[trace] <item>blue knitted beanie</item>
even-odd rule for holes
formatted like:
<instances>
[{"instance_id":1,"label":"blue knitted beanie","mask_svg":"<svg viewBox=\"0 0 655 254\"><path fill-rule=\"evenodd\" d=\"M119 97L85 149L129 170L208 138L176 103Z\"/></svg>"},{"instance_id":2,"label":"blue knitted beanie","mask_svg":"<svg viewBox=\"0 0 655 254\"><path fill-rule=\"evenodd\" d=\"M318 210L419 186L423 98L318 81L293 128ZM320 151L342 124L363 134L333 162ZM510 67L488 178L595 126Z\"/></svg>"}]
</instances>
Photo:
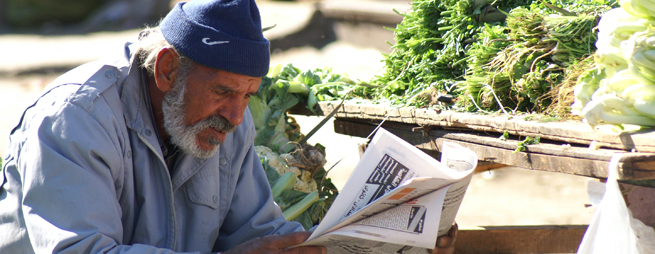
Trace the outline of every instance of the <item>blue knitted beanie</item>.
<instances>
[{"instance_id":1,"label":"blue knitted beanie","mask_svg":"<svg viewBox=\"0 0 655 254\"><path fill-rule=\"evenodd\" d=\"M213 68L254 77L261 77L267 74L270 62L269 41L263 37L259 11L254 0L191 0L193 1L177 3L162 21L160 27L164 37L171 45L183 55L200 64Z\"/></svg>"}]
</instances>

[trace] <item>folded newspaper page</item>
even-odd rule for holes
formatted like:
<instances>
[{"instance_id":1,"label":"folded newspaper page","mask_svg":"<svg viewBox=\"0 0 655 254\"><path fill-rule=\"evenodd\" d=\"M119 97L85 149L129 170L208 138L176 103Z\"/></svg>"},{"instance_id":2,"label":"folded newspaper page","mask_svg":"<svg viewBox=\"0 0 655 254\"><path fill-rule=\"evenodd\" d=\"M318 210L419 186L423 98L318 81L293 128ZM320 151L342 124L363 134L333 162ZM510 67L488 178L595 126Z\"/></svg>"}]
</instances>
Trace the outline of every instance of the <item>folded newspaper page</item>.
<instances>
[{"instance_id":1,"label":"folded newspaper page","mask_svg":"<svg viewBox=\"0 0 655 254\"><path fill-rule=\"evenodd\" d=\"M425 253L436 246L436 237L447 233L453 222L478 161L477 155L470 150L452 142L443 142L441 161L436 160L405 141L383 129L379 129L373 138L353 172L328 212L309 238L303 245L321 245L326 247L329 253Z\"/></svg>"}]
</instances>

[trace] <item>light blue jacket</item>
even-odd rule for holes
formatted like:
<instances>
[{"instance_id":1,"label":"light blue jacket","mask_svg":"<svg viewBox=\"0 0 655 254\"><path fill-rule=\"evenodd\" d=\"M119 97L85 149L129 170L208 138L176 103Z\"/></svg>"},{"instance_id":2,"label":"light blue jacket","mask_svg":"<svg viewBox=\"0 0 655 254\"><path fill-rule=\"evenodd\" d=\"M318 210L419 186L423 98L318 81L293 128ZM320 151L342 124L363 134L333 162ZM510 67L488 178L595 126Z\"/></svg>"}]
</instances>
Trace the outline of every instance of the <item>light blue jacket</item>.
<instances>
[{"instance_id":1,"label":"light blue jacket","mask_svg":"<svg viewBox=\"0 0 655 254\"><path fill-rule=\"evenodd\" d=\"M144 100L143 87L138 69L133 63L130 44L126 44L113 61L101 60L83 65L65 74L49 85L35 103L26 109L19 123L11 133L0 178L0 253L156 253L195 252L206 253L225 250L254 237L303 230L299 223L286 221L272 199L269 185L253 146L255 131L250 113L246 111L243 122L234 133L229 134L215 156L205 160L186 155L181 158L171 177L164 161L157 135Z\"/></svg>"}]
</instances>

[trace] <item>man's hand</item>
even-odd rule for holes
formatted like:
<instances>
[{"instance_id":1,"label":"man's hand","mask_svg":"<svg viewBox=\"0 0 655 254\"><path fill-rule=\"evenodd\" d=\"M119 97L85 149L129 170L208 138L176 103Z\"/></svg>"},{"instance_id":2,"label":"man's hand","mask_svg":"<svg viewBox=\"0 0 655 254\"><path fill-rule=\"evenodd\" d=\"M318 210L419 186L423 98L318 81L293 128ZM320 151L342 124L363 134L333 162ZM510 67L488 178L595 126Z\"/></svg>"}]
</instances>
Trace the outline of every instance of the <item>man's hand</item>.
<instances>
[{"instance_id":1,"label":"man's hand","mask_svg":"<svg viewBox=\"0 0 655 254\"><path fill-rule=\"evenodd\" d=\"M274 235L257 238L248 241L236 246L228 251L224 252L226 254L255 253L273 253L296 254L308 253L307 254L319 253L323 254L326 253L326 249L321 246L303 246L290 249L285 248L302 243L311 235L311 232L295 232L282 235Z\"/></svg>"},{"instance_id":2,"label":"man's hand","mask_svg":"<svg viewBox=\"0 0 655 254\"><path fill-rule=\"evenodd\" d=\"M437 238L436 248L430 251L431 254L450 254L454 253L455 247L455 242L458 230L458 225L455 223L451 228L448 233L448 234Z\"/></svg>"}]
</instances>

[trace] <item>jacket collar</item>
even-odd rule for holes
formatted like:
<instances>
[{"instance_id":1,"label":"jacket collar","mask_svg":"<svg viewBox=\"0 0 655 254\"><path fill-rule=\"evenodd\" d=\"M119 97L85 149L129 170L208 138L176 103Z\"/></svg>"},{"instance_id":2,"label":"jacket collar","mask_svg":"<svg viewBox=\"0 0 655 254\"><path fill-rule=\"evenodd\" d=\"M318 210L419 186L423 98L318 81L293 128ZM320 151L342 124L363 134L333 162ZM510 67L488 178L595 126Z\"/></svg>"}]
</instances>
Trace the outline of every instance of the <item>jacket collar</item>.
<instances>
[{"instance_id":1,"label":"jacket collar","mask_svg":"<svg viewBox=\"0 0 655 254\"><path fill-rule=\"evenodd\" d=\"M157 134L155 122L150 113L146 98L146 84L142 83L143 78L139 65L137 48L135 44L125 46L126 53L123 59L127 65L122 74L125 75L122 82L121 99L124 109L123 114L128 127L140 135L141 139L148 143L153 151L163 158L161 147L160 139Z\"/></svg>"}]
</instances>

